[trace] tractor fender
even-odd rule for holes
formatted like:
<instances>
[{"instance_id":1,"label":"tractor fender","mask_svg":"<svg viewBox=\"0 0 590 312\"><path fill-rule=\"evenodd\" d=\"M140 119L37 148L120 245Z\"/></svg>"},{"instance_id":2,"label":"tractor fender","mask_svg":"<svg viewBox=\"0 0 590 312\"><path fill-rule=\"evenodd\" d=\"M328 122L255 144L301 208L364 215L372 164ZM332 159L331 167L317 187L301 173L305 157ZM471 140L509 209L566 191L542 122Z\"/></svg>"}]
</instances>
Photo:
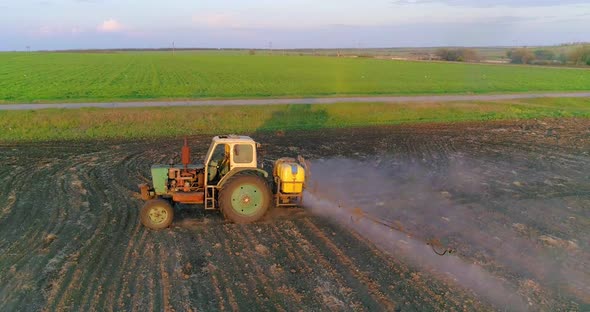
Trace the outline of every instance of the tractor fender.
<instances>
[{"instance_id":1,"label":"tractor fender","mask_svg":"<svg viewBox=\"0 0 590 312\"><path fill-rule=\"evenodd\" d=\"M217 188L221 188L231 177L239 173L246 172L253 172L259 175L262 175L265 179L268 178L268 173L265 171L261 169L257 168L235 168L229 172L218 182L217 187Z\"/></svg>"}]
</instances>

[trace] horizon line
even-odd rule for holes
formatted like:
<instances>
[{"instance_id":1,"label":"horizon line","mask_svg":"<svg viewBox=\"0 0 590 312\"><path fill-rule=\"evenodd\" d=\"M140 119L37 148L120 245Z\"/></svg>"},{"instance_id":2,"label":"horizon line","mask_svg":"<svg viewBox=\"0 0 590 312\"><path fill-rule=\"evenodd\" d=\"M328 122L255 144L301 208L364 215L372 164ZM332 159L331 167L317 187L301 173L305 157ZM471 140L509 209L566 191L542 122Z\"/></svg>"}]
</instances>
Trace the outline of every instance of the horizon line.
<instances>
[{"instance_id":1,"label":"horizon line","mask_svg":"<svg viewBox=\"0 0 590 312\"><path fill-rule=\"evenodd\" d=\"M369 50L422 49L445 48L516 48L539 47L561 47L583 45L590 44L590 42L573 42L569 43L540 45L490 45L486 46L454 45L428 46L411 46L389 47L367 47L363 48L353 47L314 48L313 47L307 48L240 48L236 47L230 48L200 47L185 47L181 48L177 47L143 48L93 48L71 49L62 49L14 50L2 50L1 52L72 52L95 51L200 51L222 51L226 50L233 51L315 51L348 50L361 51Z\"/></svg>"}]
</instances>

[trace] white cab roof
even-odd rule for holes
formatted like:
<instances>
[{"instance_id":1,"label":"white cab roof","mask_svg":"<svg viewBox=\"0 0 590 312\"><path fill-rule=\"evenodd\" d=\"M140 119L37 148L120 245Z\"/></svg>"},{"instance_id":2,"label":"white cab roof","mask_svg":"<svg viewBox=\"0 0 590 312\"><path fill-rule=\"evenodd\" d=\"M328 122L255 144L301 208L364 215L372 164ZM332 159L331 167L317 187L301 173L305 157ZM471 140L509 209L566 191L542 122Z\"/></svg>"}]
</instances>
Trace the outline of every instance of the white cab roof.
<instances>
[{"instance_id":1,"label":"white cab roof","mask_svg":"<svg viewBox=\"0 0 590 312\"><path fill-rule=\"evenodd\" d=\"M251 137L247 136L231 135L219 135L221 136L216 136L213 138L213 142L220 143L254 143L254 141Z\"/></svg>"}]
</instances>

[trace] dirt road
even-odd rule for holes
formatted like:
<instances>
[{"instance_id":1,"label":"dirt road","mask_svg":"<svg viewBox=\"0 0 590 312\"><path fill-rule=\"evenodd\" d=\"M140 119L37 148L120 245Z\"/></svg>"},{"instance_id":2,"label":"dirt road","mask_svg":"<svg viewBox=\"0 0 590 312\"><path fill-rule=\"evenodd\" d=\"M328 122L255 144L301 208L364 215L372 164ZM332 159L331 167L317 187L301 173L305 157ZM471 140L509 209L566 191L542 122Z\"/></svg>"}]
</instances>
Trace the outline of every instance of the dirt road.
<instances>
[{"instance_id":1,"label":"dirt road","mask_svg":"<svg viewBox=\"0 0 590 312\"><path fill-rule=\"evenodd\" d=\"M290 104L294 105L313 104L359 103L401 103L434 102L440 103L445 102L470 101L491 101L520 99L543 98L586 98L590 97L590 92L579 92L575 93L531 93L509 94L467 95L444 95L422 96L402 96L348 97L303 98L285 99L287 98L269 99L244 99L222 100L195 100L128 102L90 103L66 103L44 104L0 104L0 110L36 110L56 108L67 109L87 108L91 107L98 108L115 108L168 107L191 106L228 106L251 105L285 105Z\"/></svg>"},{"instance_id":2,"label":"dirt road","mask_svg":"<svg viewBox=\"0 0 590 312\"><path fill-rule=\"evenodd\" d=\"M163 310L186 311L209 310L380 310L401 311L504 310L585 311L590 307L590 226L590 179L590 123L587 119L476 124L400 126L278 134L252 134L263 146L267 159L300 154L312 160L312 194L306 209L275 210L262 222L250 225L227 224L218 213L205 213L190 206L180 206L172 228L157 233L139 226L137 184L146 180L151 163L166 163L182 143L173 141L107 142L0 145L0 310L101 310L120 311ZM356 207L403 227L408 237L342 214L343 209ZM436 257L423 242L433 237L458 250L452 257ZM195 160L204 156L210 137L191 137ZM509 290L511 300L497 300Z\"/></svg>"}]
</instances>

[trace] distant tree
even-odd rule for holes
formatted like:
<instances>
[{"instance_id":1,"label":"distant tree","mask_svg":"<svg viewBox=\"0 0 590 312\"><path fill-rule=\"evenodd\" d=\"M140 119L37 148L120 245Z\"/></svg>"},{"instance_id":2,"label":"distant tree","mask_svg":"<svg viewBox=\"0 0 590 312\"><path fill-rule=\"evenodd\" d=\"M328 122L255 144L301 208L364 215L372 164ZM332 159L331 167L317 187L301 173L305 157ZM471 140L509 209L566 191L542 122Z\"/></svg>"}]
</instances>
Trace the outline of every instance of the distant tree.
<instances>
[{"instance_id":1,"label":"distant tree","mask_svg":"<svg viewBox=\"0 0 590 312\"><path fill-rule=\"evenodd\" d=\"M435 53L440 59L444 60L449 61L452 57L450 50L446 48L439 48Z\"/></svg>"},{"instance_id":2,"label":"distant tree","mask_svg":"<svg viewBox=\"0 0 590 312\"><path fill-rule=\"evenodd\" d=\"M467 48L462 48L460 50L462 57L465 61L480 61L481 59L477 51L473 49Z\"/></svg>"},{"instance_id":3,"label":"distant tree","mask_svg":"<svg viewBox=\"0 0 590 312\"><path fill-rule=\"evenodd\" d=\"M535 56L533 52L526 48L520 48L518 49L514 49L507 52L507 55L513 64L529 64L533 61L535 60Z\"/></svg>"},{"instance_id":4,"label":"distant tree","mask_svg":"<svg viewBox=\"0 0 590 312\"><path fill-rule=\"evenodd\" d=\"M583 45L585 46L580 46L574 49L570 52L569 57L570 62L571 62L577 65L585 64L590 65L590 45Z\"/></svg>"},{"instance_id":5,"label":"distant tree","mask_svg":"<svg viewBox=\"0 0 590 312\"><path fill-rule=\"evenodd\" d=\"M467 48L447 49L449 48L439 48L435 54L441 59L447 61L461 62L468 61L479 61L480 59L478 54L476 50Z\"/></svg>"},{"instance_id":6,"label":"distant tree","mask_svg":"<svg viewBox=\"0 0 590 312\"><path fill-rule=\"evenodd\" d=\"M567 64L568 58L568 57L565 53L561 53L557 58L558 61L562 64Z\"/></svg>"},{"instance_id":7,"label":"distant tree","mask_svg":"<svg viewBox=\"0 0 590 312\"><path fill-rule=\"evenodd\" d=\"M537 60L546 61L550 61L555 59L555 54L553 51L544 49L540 49L542 50L538 50L534 51L535 59Z\"/></svg>"}]
</instances>

